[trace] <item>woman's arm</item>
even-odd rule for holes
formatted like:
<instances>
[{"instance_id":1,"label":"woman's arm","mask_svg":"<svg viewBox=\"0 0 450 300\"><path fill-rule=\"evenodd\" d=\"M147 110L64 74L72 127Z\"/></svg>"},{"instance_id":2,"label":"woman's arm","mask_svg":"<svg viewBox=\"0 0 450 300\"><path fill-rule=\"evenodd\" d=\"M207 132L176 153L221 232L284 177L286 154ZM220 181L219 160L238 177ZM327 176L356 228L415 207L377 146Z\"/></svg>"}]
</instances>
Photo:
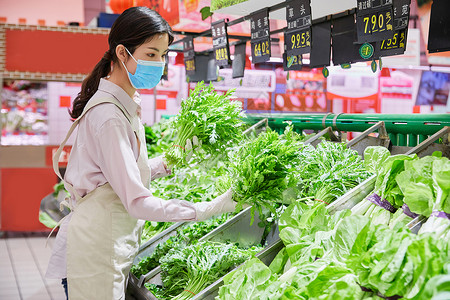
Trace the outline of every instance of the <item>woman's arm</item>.
<instances>
[{"instance_id":1,"label":"woman's arm","mask_svg":"<svg viewBox=\"0 0 450 300\"><path fill-rule=\"evenodd\" d=\"M127 127L126 120L111 119L104 123L98 131L96 139L98 142L99 165L103 174L121 200L124 206L131 216L140 219L165 222L170 221L191 221L197 219L197 212L194 204L186 201L178 200L164 200L153 196L149 190L142 183L140 174L136 160L134 156L130 139L135 137L134 133Z\"/></svg>"}]
</instances>

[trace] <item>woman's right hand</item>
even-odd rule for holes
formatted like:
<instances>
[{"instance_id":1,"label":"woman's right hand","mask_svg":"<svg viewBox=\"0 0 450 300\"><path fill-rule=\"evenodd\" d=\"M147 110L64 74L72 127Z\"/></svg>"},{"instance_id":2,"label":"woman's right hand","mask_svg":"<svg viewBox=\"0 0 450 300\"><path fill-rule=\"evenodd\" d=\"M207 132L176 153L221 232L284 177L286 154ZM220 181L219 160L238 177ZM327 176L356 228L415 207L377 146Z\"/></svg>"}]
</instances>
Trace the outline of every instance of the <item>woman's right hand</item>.
<instances>
[{"instance_id":1,"label":"woman's right hand","mask_svg":"<svg viewBox=\"0 0 450 300\"><path fill-rule=\"evenodd\" d=\"M233 194L231 189L221 195L216 198L210 202L205 202L193 203L196 210L197 217L197 221L203 221L208 219L213 216L221 214L230 212L234 212L236 207L236 202L232 200L232 194Z\"/></svg>"}]
</instances>

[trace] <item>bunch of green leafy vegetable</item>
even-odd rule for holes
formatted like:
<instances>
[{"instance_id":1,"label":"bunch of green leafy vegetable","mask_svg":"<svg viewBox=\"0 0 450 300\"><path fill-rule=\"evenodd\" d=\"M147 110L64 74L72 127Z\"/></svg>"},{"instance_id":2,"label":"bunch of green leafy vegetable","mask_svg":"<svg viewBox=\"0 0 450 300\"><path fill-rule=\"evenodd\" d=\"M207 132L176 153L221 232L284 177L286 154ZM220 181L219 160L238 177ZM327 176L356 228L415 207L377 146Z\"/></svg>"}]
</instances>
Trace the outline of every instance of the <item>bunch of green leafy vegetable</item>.
<instances>
[{"instance_id":1,"label":"bunch of green leafy vegetable","mask_svg":"<svg viewBox=\"0 0 450 300\"><path fill-rule=\"evenodd\" d=\"M303 146L299 154L301 163L294 174L297 182L298 198L308 197L312 197L329 204L368 178L373 173L366 169L364 164L357 152L349 148L343 143L336 143L323 141L315 147L309 145Z\"/></svg>"},{"instance_id":2,"label":"bunch of green leafy vegetable","mask_svg":"<svg viewBox=\"0 0 450 300\"><path fill-rule=\"evenodd\" d=\"M222 95L216 92L212 84L207 86L201 81L191 93L189 97L182 102L180 111L173 120L172 125L176 134L176 138L174 143L170 149L164 154L169 166L179 166L184 164L187 158L192 155L192 148L196 148L197 155L203 151L207 154L215 155L223 152L227 148L242 138L243 116L241 109L242 104L238 101L234 101L232 97L234 90L231 90Z\"/></svg>"},{"instance_id":3,"label":"bunch of green leafy vegetable","mask_svg":"<svg viewBox=\"0 0 450 300\"><path fill-rule=\"evenodd\" d=\"M162 232L171 226L174 223L168 222L156 222L146 221L141 235L141 244L145 243L153 237Z\"/></svg>"},{"instance_id":4,"label":"bunch of green leafy vegetable","mask_svg":"<svg viewBox=\"0 0 450 300\"><path fill-rule=\"evenodd\" d=\"M364 155L365 164L367 169L375 172L376 176L375 186L372 192L362 201L352 208L352 213L364 215L370 217L375 224L382 224L389 225L394 217L393 213L386 209L369 201L369 197L380 197L381 201L385 200L390 204L395 211L403 205L404 196L396 180L397 175L405 170L405 162L417 159L417 154L407 155L400 154L390 156L389 151L385 147L376 146L366 148Z\"/></svg>"},{"instance_id":5,"label":"bunch of green leafy vegetable","mask_svg":"<svg viewBox=\"0 0 450 300\"><path fill-rule=\"evenodd\" d=\"M430 232L435 233L443 240L450 240L450 161L447 159L442 158L442 159L433 161L432 168L432 173L433 183L436 188L436 200L433 206L431 215L422 227L419 232L422 233Z\"/></svg>"},{"instance_id":6,"label":"bunch of green leafy vegetable","mask_svg":"<svg viewBox=\"0 0 450 300\"><path fill-rule=\"evenodd\" d=\"M182 249L172 249L166 256L161 259L161 267L162 271L161 276L163 282L164 294L171 299L189 299L200 292L209 285L227 273L232 269L245 261L263 249L257 245L248 249L242 249L233 244L228 244L204 241L189 246Z\"/></svg>"},{"instance_id":7,"label":"bunch of green leafy vegetable","mask_svg":"<svg viewBox=\"0 0 450 300\"><path fill-rule=\"evenodd\" d=\"M442 195L438 182L442 177L437 170L441 167L445 165L448 160L449 159L441 157L441 152L436 152L431 156L427 156L415 160L405 161L405 170L396 176L396 181L404 196L404 209L407 207L412 213L429 217L434 210L438 211L441 209L437 207L438 195ZM390 226L395 226L396 223L407 221L406 222L412 221L412 216L407 216L402 210L398 210L395 214ZM450 206L447 210L450 212Z\"/></svg>"},{"instance_id":8,"label":"bunch of green leafy vegetable","mask_svg":"<svg viewBox=\"0 0 450 300\"><path fill-rule=\"evenodd\" d=\"M241 210L244 204L248 204L252 206L252 223L255 210L257 210L261 215L265 214L265 209L276 215L277 203L283 202L283 193L289 186L293 184L289 179L289 175L298 167L299 161L299 150L302 144L301 143L305 136L298 134L293 131L292 126L288 126L282 136L271 130L261 133L254 139L246 141L229 153L229 163L227 167L228 174L217 181L217 187L220 192L224 192L231 187L233 190L233 200L237 202L237 210Z\"/></svg>"},{"instance_id":9,"label":"bunch of green leafy vegetable","mask_svg":"<svg viewBox=\"0 0 450 300\"><path fill-rule=\"evenodd\" d=\"M216 228L228 220L229 216L228 214L224 214L201 222L195 222L184 225L178 230L176 235L172 236L164 242L157 245L152 254L144 258L138 263L132 266L131 271L137 278L148 273L148 272L160 265L160 259L166 255L171 249L182 249L188 244L197 242L202 237Z\"/></svg>"}]
</instances>

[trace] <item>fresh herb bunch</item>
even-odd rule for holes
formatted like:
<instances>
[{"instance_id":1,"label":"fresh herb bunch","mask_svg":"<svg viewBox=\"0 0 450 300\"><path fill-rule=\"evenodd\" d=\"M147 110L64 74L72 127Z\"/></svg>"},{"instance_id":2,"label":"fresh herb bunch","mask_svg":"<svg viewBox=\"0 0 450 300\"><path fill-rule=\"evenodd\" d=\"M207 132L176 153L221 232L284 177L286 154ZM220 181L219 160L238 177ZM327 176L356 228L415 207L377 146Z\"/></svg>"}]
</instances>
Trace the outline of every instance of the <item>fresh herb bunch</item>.
<instances>
[{"instance_id":1,"label":"fresh herb bunch","mask_svg":"<svg viewBox=\"0 0 450 300\"><path fill-rule=\"evenodd\" d=\"M195 222L182 226L182 229L177 230L177 234L171 237L163 243L158 244L151 255L144 258L137 264L132 266L131 271L137 278L148 273L148 272L160 265L160 259L166 255L171 249L179 249L183 248L190 243L193 243L197 241L202 237L216 228L228 220L229 216L227 213L214 218L212 218L202 222Z\"/></svg>"},{"instance_id":2,"label":"fresh herb bunch","mask_svg":"<svg viewBox=\"0 0 450 300\"><path fill-rule=\"evenodd\" d=\"M257 210L261 215L265 214L265 210L269 210L272 214L277 215L277 211L278 203L282 202L283 198L283 193L292 183L289 179L289 175L298 167L299 161L299 150L301 142L306 137L294 132L292 126L287 126L283 135L281 135L269 129L269 130L258 135L255 139L249 140L236 148L230 153L228 169L228 174L217 181L217 187L220 192L224 192L231 187L233 190L233 200L237 202L237 210L241 210L244 204L248 204L252 206L252 223L255 210Z\"/></svg>"},{"instance_id":3,"label":"fresh herb bunch","mask_svg":"<svg viewBox=\"0 0 450 300\"><path fill-rule=\"evenodd\" d=\"M350 149L343 143L338 143L323 141L315 147L308 145L303 146L299 154L301 163L295 172L294 176L297 182L298 198L312 197L329 204L368 178L372 173L365 169L364 163L356 151Z\"/></svg>"},{"instance_id":4,"label":"fresh herb bunch","mask_svg":"<svg viewBox=\"0 0 450 300\"><path fill-rule=\"evenodd\" d=\"M182 300L191 298L200 292L209 285L227 273L232 269L245 261L260 251L262 247L256 246L246 249L242 249L233 244L227 244L215 242L204 241L189 246L182 249L172 249L166 256L161 259L162 278L164 289L164 294L171 299Z\"/></svg>"},{"instance_id":5,"label":"fresh herb bunch","mask_svg":"<svg viewBox=\"0 0 450 300\"><path fill-rule=\"evenodd\" d=\"M197 136L198 144L189 146L201 148L206 154L214 155L220 153L225 149L242 138L243 116L241 109L242 105L240 101L233 101L232 96L234 90L231 90L222 95L216 92L212 84L207 86L202 82L197 85L188 98L181 103L181 108L179 113L174 119L172 125L176 133L176 139L172 147L167 151L165 155L167 162L170 166L181 166L186 162L186 158L192 154L190 149L186 148L186 144L188 140L196 142L193 138Z\"/></svg>"}]
</instances>

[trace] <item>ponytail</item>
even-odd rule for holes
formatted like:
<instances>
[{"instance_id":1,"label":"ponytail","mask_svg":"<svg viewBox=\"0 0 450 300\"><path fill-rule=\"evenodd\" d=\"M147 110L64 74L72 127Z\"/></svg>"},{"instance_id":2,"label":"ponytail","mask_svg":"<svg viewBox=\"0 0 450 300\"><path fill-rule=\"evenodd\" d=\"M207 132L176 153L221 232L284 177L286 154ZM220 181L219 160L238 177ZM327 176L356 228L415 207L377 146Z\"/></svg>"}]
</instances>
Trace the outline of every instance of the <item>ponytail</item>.
<instances>
[{"instance_id":1,"label":"ponytail","mask_svg":"<svg viewBox=\"0 0 450 300\"><path fill-rule=\"evenodd\" d=\"M101 78L106 77L110 73L111 69L112 58L111 51L113 50L108 50L94 68L93 70L83 81L81 89L74 101L72 109L69 113L73 120L77 119L82 113L86 105L90 99L96 92L98 88Z\"/></svg>"}]
</instances>

